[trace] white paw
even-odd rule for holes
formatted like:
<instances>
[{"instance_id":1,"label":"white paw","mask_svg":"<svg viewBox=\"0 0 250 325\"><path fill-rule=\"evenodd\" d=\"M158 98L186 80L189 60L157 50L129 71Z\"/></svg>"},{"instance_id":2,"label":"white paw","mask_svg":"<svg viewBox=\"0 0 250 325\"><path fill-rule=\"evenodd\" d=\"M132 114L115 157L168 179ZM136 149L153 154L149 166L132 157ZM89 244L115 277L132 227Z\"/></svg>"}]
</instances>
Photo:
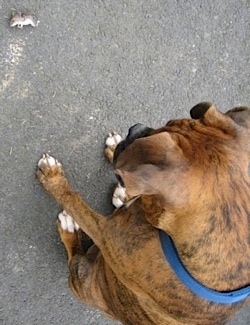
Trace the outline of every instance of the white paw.
<instances>
[{"instance_id":1,"label":"white paw","mask_svg":"<svg viewBox=\"0 0 250 325\"><path fill-rule=\"evenodd\" d=\"M65 210L63 210L58 216L58 218L60 221L62 229L72 233L74 233L75 229L76 231L80 228L79 226L73 219L70 215L69 216Z\"/></svg>"},{"instance_id":2,"label":"white paw","mask_svg":"<svg viewBox=\"0 0 250 325\"><path fill-rule=\"evenodd\" d=\"M110 132L106 140L106 143L105 143L107 147L111 147L115 146L115 147L122 141L122 137L118 134L115 132Z\"/></svg>"},{"instance_id":3,"label":"white paw","mask_svg":"<svg viewBox=\"0 0 250 325\"><path fill-rule=\"evenodd\" d=\"M59 166L61 166L61 164L54 158L50 156L48 155L50 154L43 154L43 157L39 160L38 165L39 168L44 166L46 165L50 167L52 167L56 165Z\"/></svg>"},{"instance_id":4,"label":"white paw","mask_svg":"<svg viewBox=\"0 0 250 325\"><path fill-rule=\"evenodd\" d=\"M126 188L121 186L121 184L118 184L115 189L114 193L113 194L112 200L112 204L117 208L121 207L124 203L125 202L127 197Z\"/></svg>"}]
</instances>

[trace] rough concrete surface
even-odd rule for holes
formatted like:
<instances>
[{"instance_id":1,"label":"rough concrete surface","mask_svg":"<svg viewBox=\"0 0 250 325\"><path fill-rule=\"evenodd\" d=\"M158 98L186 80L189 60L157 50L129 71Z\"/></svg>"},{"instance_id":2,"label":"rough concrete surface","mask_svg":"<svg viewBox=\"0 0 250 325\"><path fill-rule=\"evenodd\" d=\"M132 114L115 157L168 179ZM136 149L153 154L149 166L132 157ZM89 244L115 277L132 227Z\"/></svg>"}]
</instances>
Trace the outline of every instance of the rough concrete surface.
<instances>
[{"instance_id":1,"label":"rough concrete surface","mask_svg":"<svg viewBox=\"0 0 250 325\"><path fill-rule=\"evenodd\" d=\"M0 0L0 181L0 261L0 324L6 325L89 324L114 324L98 312L78 302L67 287L67 264L65 252L59 240L55 227L55 220L60 208L42 189L35 179L34 174L36 164L42 153L49 152L62 161L70 182L93 208L105 215L112 210L110 199L115 180L112 169L103 157L104 140L108 132L115 129L125 136L128 127L138 122L153 126L163 125L167 120L188 115L191 107L201 101L213 101L223 111L238 105L249 105L250 11L250 0L189 1L183 0L143 0L137 1L119 0L92 0L24 1ZM14 9L36 13L40 21L38 27L10 28L8 19ZM249 305L235 317L231 324L249 325L250 311Z\"/></svg>"}]
</instances>

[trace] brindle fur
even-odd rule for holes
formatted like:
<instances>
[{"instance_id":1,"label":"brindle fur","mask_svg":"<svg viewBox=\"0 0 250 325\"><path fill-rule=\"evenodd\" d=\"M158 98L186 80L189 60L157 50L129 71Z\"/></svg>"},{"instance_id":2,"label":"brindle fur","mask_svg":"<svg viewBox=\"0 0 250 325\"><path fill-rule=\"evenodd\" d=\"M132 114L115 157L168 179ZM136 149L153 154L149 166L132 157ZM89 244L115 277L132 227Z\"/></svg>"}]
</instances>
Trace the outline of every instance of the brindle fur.
<instances>
[{"instance_id":1,"label":"brindle fur","mask_svg":"<svg viewBox=\"0 0 250 325\"><path fill-rule=\"evenodd\" d=\"M226 305L208 302L193 294L178 280L165 259L159 240L158 227L167 232L173 239L183 263L192 275L199 281L210 288L219 291L227 291L241 288L250 284L250 203L249 178L250 139L250 109L243 107L232 110L225 114L221 113L210 103L201 103L191 110L192 119L183 119L171 121L163 128L152 131L149 136L135 140L128 148L119 155L115 165L116 173L121 176L130 196L141 195L128 209L124 206L108 217L103 217L92 210L70 187L60 165L43 167L37 171L37 177L48 193L52 195L74 219L85 233L92 238L95 244L85 254L80 245L81 231L73 234L63 231L58 223L58 230L69 255L70 286L76 296L88 304L100 309L108 315L128 325L179 324L214 325L225 324L247 301Z\"/></svg>"}]
</instances>

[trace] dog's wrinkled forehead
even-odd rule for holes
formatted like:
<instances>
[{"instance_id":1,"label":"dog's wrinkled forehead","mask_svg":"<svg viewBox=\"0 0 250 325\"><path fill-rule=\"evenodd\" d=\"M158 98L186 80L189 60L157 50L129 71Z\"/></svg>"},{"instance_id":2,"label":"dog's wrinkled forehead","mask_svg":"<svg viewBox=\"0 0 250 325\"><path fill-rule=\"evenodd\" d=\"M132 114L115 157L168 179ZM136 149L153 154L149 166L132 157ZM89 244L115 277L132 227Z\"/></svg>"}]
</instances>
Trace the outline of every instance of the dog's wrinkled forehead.
<instances>
[{"instance_id":1,"label":"dog's wrinkled forehead","mask_svg":"<svg viewBox=\"0 0 250 325\"><path fill-rule=\"evenodd\" d=\"M122 158L124 164L125 160L140 164L147 162L142 160L146 158L152 164L154 158L154 164L156 164L156 157L160 162L167 153L169 161L170 150L172 152L183 151L182 146L184 146L185 158L190 150L190 160L194 158L193 152L200 152L202 148L206 147L214 141L214 145L211 146L211 150L224 142L228 147L235 141L241 142L245 149L249 150L249 143L248 138L250 126L250 108L246 107L238 107L231 110L224 114L219 111L212 103L207 102L203 102L194 106L190 111L191 119L186 118L169 121L166 125L156 130L139 123L131 127L125 140L119 143L115 150L113 162L115 166L121 157L120 154L124 151L128 152L127 156ZM133 149L127 151L131 144L133 144ZM137 145L135 145L135 140L141 138L138 142L136 140ZM147 140L142 138L150 137ZM149 157L145 157L145 152ZM226 150L224 145L223 150ZM218 139L222 140L220 143Z\"/></svg>"},{"instance_id":2,"label":"dog's wrinkled forehead","mask_svg":"<svg viewBox=\"0 0 250 325\"><path fill-rule=\"evenodd\" d=\"M139 123L129 128L128 134L126 138L118 144L114 153L114 157L113 162L115 164L119 155L131 144L137 139L149 136L154 129L148 127L140 123Z\"/></svg>"}]
</instances>

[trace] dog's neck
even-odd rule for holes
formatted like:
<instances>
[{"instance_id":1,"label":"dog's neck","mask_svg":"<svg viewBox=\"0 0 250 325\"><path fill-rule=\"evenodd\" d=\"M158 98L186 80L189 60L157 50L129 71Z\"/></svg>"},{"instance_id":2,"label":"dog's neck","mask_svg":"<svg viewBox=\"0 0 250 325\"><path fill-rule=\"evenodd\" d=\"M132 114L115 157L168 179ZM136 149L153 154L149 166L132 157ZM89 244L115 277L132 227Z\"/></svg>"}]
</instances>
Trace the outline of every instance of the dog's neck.
<instances>
[{"instance_id":1,"label":"dog's neck","mask_svg":"<svg viewBox=\"0 0 250 325\"><path fill-rule=\"evenodd\" d=\"M161 200L155 196L141 196L141 203L145 212L146 219L155 227L163 230L173 239L179 255L183 263L189 272L200 282L214 290L221 291L225 291L235 289L249 285L250 269L250 254L248 240L249 236L248 232L249 227L248 224L244 225L244 219L241 223L237 222L233 227L240 227L231 232L230 227L226 227L224 217L218 210L216 216L214 213L189 215L188 214L182 215L175 211L165 209ZM243 227L247 231L241 231ZM249 221L245 220L246 224Z\"/></svg>"}]
</instances>

